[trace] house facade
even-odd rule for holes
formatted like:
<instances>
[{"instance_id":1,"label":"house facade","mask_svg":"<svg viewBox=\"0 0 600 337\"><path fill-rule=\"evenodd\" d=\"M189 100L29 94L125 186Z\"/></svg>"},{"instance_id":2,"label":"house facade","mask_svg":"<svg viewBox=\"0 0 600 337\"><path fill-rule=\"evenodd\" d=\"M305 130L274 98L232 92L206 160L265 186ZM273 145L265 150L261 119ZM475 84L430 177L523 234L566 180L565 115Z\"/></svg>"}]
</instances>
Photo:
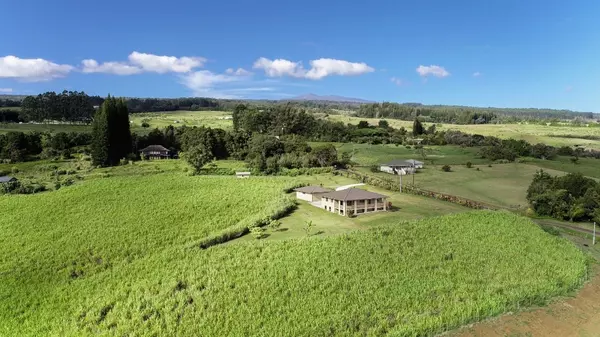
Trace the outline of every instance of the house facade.
<instances>
[{"instance_id":1,"label":"house facade","mask_svg":"<svg viewBox=\"0 0 600 337\"><path fill-rule=\"evenodd\" d=\"M341 215L356 215L384 211L388 210L387 196L384 195L355 188L349 188L349 189L326 193L321 196L321 207L327 211Z\"/></svg>"},{"instance_id":2,"label":"house facade","mask_svg":"<svg viewBox=\"0 0 600 337\"><path fill-rule=\"evenodd\" d=\"M141 150L140 151L140 155L141 155L148 159L166 159L171 158L171 153L168 149L161 145L151 145Z\"/></svg>"},{"instance_id":3,"label":"house facade","mask_svg":"<svg viewBox=\"0 0 600 337\"><path fill-rule=\"evenodd\" d=\"M326 193L332 192L332 190L328 189L318 186L307 186L294 189L296 193L296 198L302 200L310 202L316 202L322 200L322 195Z\"/></svg>"},{"instance_id":4,"label":"house facade","mask_svg":"<svg viewBox=\"0 0 600 337\"><path fill-rule=\"evenodd\" d=\"M246 179L250 177L251 176L251 172L236 172L236 176L237 178Z\"/></svg>"}]
</instances>

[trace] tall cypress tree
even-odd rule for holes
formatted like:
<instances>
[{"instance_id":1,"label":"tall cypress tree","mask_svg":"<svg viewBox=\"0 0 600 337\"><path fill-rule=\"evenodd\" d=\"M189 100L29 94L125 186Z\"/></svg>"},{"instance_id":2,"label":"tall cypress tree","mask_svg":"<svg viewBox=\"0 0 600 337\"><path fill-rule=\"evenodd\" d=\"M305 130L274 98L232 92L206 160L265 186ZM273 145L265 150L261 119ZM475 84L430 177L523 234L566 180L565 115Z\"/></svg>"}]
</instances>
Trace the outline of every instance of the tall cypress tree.
<instances>
[{"instance_id":1,"label":"tall cypress tree","mask_svg":"<svg viewBox=\"0 0 600 337\"><path fill-rule=\"evenodd\" d=\"M121 159L127 157L131 152L132 141L130 127L128 109L125 102L121 99L116 99L109 96L104 102L96 114L93 123L92 156L94 165L108 166L117 165Z\"/></svg>"},{"instance_id":2,"label":"tall cypress tree","mask_svg":"<svg viewBox=\"0 0 600 337\"><path fill-rule=\"evenodd\" d=\"M421 122L416 118L415 119L413 125L413 136L415 136L415 137L425 133L424 127L423 126Z\"/></svg>"},{"instance_id":3,"label":"tall cypress tree","mask_svg":"<svg viewBox=\"0 0 600 337\"><path fill-rule=\"evenodd\" d=\"M111 100L110 95L96 112L92 123L93 129L92 134L91 153L93 165L105 166L109 164L109 126L106 108L106 102Z\"/></svg>"}]
</instances>

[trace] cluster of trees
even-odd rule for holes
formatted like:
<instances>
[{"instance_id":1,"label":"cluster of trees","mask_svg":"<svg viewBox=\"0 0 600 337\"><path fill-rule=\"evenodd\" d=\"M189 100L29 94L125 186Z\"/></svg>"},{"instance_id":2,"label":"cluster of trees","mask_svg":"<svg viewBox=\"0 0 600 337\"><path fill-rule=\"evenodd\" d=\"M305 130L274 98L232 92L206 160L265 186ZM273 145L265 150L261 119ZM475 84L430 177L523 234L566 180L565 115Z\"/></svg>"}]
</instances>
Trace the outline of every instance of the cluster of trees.
<instances>
[{"instance_id":1,"label":"cluster of trees","mask_svg":"<svg viewBox=\"0 0 600 337\"><path fill-rule=\"evenodd\" d=\"M383 103L361 104L355 114L360 117L377 118L390 118L406 120L412 120L418 117L427 122L462 124L514 123L520 121L536 121L552 119L554 120L569 119L593 119L598 117L591 112L576 112L568 110L538 109L502 108L485 108L458 106L430 105L424 105L417 103L407 103L401 104L397 103L383 102Z\"/></svg>"},{"instance_id":2,"label":"cluster of trees","mask_svg":"<svg viewBox=\"0 0 600 337\"><path fill-rule=\"evenodd\" d=\"M17 162L24 161L31 157L38 156L43 159L60 157L65 158L70 158L73 148L90 145L92 137L89 133L85 133L69 132L71 133L60 132L55 134L35 132L26 133L22 132L10 132L4 135L0 134L0 161Z\"/></svg>"},{"instance_id":3,"label":"cluster of trees","mask_svg":"<svg viewBox=\"0 0 600 337\"><path fill-rule=\"evenodd\" d=\"M91 100L84 92L70 91L63 91L62 93L48 92L35 96L27 96L21 103L21 109L19 113L19 118L26 121L51 121L90 123L94 113L94 109Z\"/></svg>"},{"instance_id":4,"label":"cluster of trees","mask_svg":"<svg viewBox=\"0 0 600 337\"><path fill-rule=\"evenodd\" d=\"M536 173L532 182L527 191L527 199L535 213L541 216L548 216L559 219L575 221L600 221L600 184L593 179L587 178L580 174L575 174L571 173L567 175L559 177L554 177L541 170Z\"/></svg>"}]
</instances>

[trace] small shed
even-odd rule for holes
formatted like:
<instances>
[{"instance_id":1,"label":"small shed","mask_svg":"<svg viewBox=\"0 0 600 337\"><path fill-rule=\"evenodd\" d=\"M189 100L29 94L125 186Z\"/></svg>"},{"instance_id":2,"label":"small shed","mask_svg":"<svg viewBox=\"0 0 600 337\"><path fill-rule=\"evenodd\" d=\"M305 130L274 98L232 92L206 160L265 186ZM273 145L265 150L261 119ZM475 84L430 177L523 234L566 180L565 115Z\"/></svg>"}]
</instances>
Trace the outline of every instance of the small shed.
<instances>
[{"instance_id":1,"label":"small shed","mask_svg":"<svg viewBox=\"0 0 600 337\"><path fill-rule=\"evenodd\" d=\"M170 150L161 145L149 145L149 146L141 150L140 149L140 154L144 156L149 159L166 159L171 158L171 155Z\"/></svg>"},{"instance_id":2,"label":"small shed","mask_svg":"<svg viewBox=\"0 0 600 337\"><path fill-rule=\"evenodd\" d=\"M294 189L297 199L303 200L311 202L320 201L323 194L327 193L332 192L332 190L324 188L320 186L307 186Z\"/></svg>"},{"instance_id":3,"label":"small shed","mask_svg":"<svg viewBox=\"0 0 600 337\"><path fill-rule=\"evenodd\" d=\"M249 178L251 176L251 172L236 172L236 177L239 178Z\"/></svg>"},{"instance_id":4,"label":"small shed","mask_svg":"<svg viewBox=\"0 0 600 337\"><path fill-rule=\"evenodd\" d=\"M1 177L0 178L0 183L7 183L19 181L15 177L7 176L3 176Z\"/></svg>"}]
</instances>

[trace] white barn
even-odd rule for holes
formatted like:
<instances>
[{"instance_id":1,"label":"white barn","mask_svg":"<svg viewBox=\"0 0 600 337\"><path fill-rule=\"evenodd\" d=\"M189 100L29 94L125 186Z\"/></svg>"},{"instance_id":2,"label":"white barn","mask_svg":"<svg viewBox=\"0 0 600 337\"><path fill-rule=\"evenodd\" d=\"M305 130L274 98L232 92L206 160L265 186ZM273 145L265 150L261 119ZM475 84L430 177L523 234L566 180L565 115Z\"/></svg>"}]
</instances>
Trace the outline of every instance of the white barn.
<instances>
[{"instance_id":1,"label":"white barn","mask_svg":"<svg viewBox=\"0 0 600 337\"><path fill-rule=\"evenodd\" d=\"M328 189L318 186L307 186L294 189L297 199L306 201L311 202L321 201L321 196L326 193L332 192L332 190Z\"/></svg>"},{"instance_id":2,"label":"white barn","mask_svg":"<svg viewBox=\"0 0 600 337\"><path fill-rule=\"evenodd\" d=\"M384 164L380 164L380 171L388 173L397 175L401 175L414 174L417 169L423 168L424 163L422 162L411 159L409 160L395 160L391 162Z\"/></svg>"}]
</instances>

